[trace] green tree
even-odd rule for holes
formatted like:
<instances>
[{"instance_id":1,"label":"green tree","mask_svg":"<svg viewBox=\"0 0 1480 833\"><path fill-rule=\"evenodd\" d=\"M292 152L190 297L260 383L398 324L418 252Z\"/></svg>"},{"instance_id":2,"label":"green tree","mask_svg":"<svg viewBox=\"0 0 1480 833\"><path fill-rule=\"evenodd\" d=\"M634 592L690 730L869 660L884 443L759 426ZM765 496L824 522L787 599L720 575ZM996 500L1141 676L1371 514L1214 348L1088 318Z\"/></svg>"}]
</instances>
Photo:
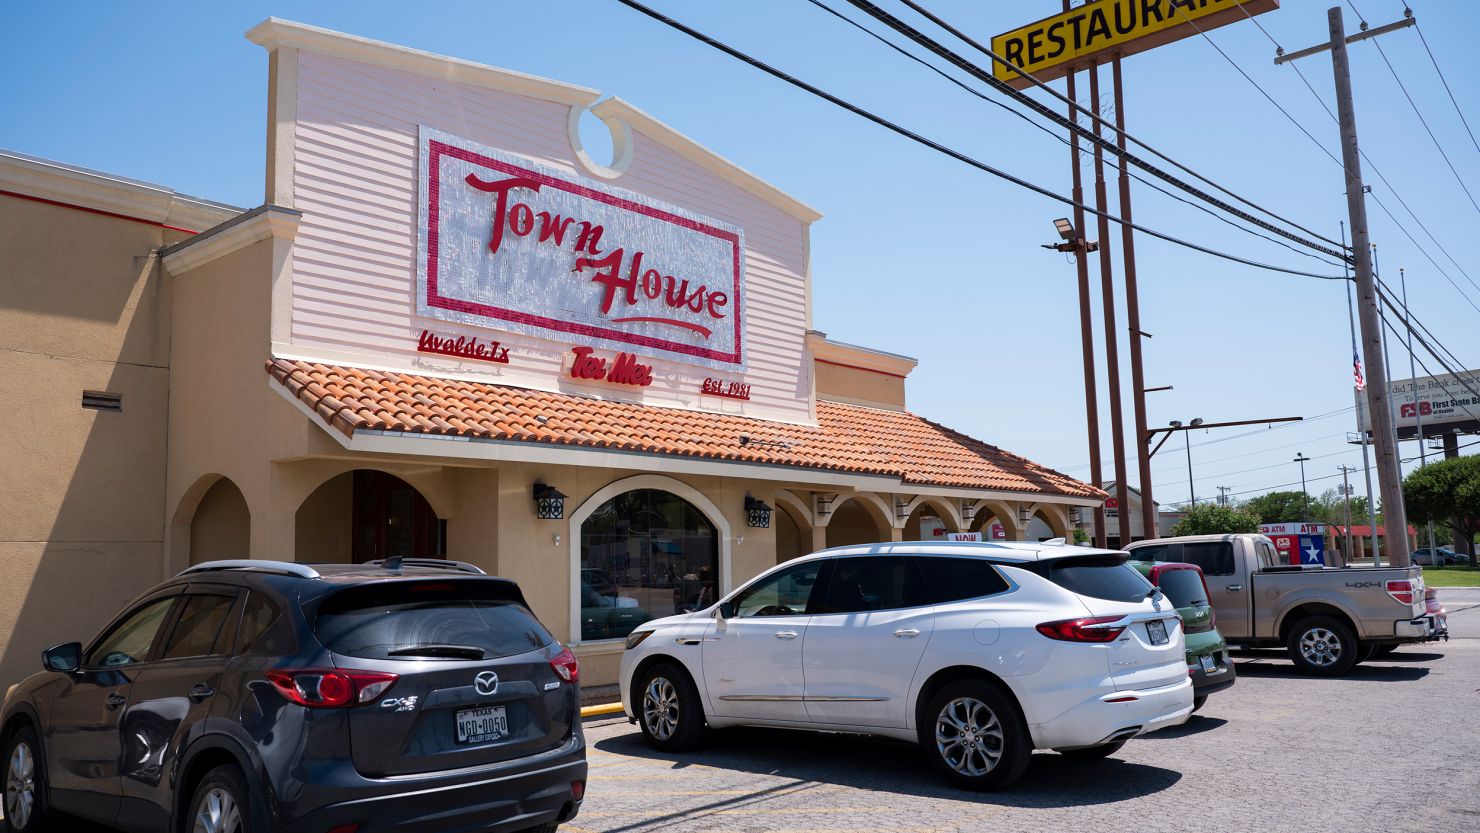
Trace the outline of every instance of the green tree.
<instances>
[{"instance_id":1,"label":"green tree","mask_svg":"<svg viewBox=\"0 0 1480 833\"><path fill-rule=\"evenodd\" d=\"M1318 496L1312 495L1308 520L1314 522L1341 525L1346 524L1346 515L1345 500L1336 488L1327 490ZM1369 522L1366 497L1354 495L1351 498L1351 524L1365 525Z\"/></svg>"},{"instance_id":2,"label":"green tree","mask_svg":"<svg viewBox=\"0 0 1480 833\"><path fill-rule=\"evenodd\" d=\"M1405 504L1410 521L1417 523L1433 522L1458 528L1464 541L1472 541L1480 528L1480 456L1463 456L1426 465L1410 473L1404 481Z\"/></svg>"},{"instance_id":3,"label":"green tree","mask_svg":"<svg viewBox=\"0 0 1480 833\"><path fill-rule=\"evenodd\" d=\"M1275 491L1250 499L1243 504L1243 508L1258 517L1260 523L1266 524L1300 522L1310 520L1306 507L1307 501L1306 495L1299 491ZM1312 509L1317 503L1312 498L1309 502Z\"/></svg>"},{"instance_id":4,"label":"green tree","mask_svg":"<svg viewBox=\"0 0 1480 833\"><path fill-rule=\"evenodd\" d=\"M1259 531L1260 518L1244 509L1218 505L1213 503L1204 503L1188 509L1185 516L1175 524L1171 530L1171 536L1214 534L1255 533Z\"/></svg>"}]
</instances>

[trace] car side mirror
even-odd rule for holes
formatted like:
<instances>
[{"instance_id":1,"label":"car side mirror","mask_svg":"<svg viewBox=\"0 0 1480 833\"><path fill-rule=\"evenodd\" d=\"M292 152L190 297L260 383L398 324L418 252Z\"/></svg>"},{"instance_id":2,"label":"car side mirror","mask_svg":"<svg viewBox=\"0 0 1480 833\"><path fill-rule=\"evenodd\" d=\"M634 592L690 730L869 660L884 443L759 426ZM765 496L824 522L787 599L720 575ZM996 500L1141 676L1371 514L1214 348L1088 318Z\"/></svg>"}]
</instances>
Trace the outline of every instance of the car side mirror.
<instances>
[{"instance_id":1,"label":"car side mirror","mask_svg":"<svg viewBox=\"0 0 1480 833\"><path fill-rule=\"evenodd\" d=\"M82 649L81 642L71 642L46 649L42 654L42 664L47 671L58 672L71 672L79 669Z\"/></svg>"},{"instance_id":2,"label":"car side mirror","mask_svg":"<svg viewBox=\"0 0 1480 833\"><path fill-rule=\"evenodd\" d=\"M735 608L733 603L727 601L722 603L718 606L716 618L722 620L733 618L735 614Z\"/></svg>"}]
</instances>

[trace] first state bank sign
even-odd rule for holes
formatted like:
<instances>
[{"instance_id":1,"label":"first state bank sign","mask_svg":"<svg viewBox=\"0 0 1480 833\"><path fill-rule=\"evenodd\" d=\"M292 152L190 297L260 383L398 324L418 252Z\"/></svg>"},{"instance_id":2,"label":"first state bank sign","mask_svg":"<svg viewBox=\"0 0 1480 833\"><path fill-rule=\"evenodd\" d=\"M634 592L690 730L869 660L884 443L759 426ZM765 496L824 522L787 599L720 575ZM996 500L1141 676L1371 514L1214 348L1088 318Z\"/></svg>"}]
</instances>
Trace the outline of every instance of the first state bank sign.
<instances>
[{"instance_id":1,"label":"first state bank sign","mask_svg":"<svg viewBox=\"0 0 1480 833\"><path fill-rule=\"evenodd\" d=\"M419 137L419 221L417 312L424 316L563 341L576 341L726 370L743 371L744 242L742 230L636 194L602 185L422 126Z\"/></svg>"}]
</instances>

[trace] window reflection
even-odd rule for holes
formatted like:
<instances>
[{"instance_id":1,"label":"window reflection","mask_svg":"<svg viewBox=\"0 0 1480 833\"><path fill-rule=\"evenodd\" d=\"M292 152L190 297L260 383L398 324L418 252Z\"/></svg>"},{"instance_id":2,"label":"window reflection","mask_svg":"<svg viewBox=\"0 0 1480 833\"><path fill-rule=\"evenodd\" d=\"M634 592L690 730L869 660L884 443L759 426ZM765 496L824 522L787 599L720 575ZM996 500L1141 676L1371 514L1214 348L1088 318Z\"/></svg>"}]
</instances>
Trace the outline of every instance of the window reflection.
<instances>
[{"instance_id":1,"label":"window reflection","mask_svg":"<svg viewBox=\"0 0 1480 833\"><path fill-rule=\"evenodd\" d=\"M649 619L706 608L717 600L718 582L717 532L703 513L682 498L661 490L644 489L624 493L605 503L582 523L580 584L582 641L621 638Z\"/></svg>"}]
</instances>

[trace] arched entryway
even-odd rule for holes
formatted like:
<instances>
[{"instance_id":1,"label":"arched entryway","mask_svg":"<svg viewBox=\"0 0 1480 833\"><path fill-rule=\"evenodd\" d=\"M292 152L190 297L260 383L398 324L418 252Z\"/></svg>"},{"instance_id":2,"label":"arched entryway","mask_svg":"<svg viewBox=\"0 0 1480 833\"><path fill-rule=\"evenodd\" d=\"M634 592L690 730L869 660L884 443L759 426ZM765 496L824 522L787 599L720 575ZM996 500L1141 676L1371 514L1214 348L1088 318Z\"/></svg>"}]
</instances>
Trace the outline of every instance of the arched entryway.
<instances>
[{"instance_id":1,"label":"arched entryway","mask_svg":"<svg viewBox=\"0 0 1480 833\"><path fill-rule=\"evenodd\" d=\"M190 532L189 563L193 565L209 561L243 559L250 558L250 511L242 492L230 478L221 477L213 482L201 497L189 522Z\"/></svg>"},{"instance_id":2,"label":"arched entryway","mask_svg":"<svg viewBox=\"0 0 1480 833\"><path fill-rule=\"evenodd\" d=\"M439 518L427 500L414 486L387 472L371 469L357 469L343 473L324 482L301 503L295 515L295 552L298 561L329 563L360 563L392 557L444 557L446 553L446 521Z\"/></svg>"},{"instance_id":3,"label":"arched entryway","mask_svg":"<svg viewBox=\"0 0 1480 833\"><path fill-rule=\"evenodd\" d=\"M1038 505L1033 508L1025 539L1029 541L1040 541L1061 538L1071 542L1072 533L1069 531L1067 514L1061 507L1048 505Z\"/></svg>"},{"instance_id":4,"label":"arched entryway","mask_svg":"<svg viewBox=\"0 0 1480 833\"><path fill-rule=\"evenodd\" d=\"M918 500L906 522L902 531L903 540L928 541L945 541L945 533L961 531L954 516L946 505L929 498Z\"/></svg>"},{"instance_id":5,"label":"arched entryway","mask_svg":"<svg viewBox=\"0 0 1480 833\"><path fill-rule=\"evenodd\" d=\"M813 546L811 511L804 502L793 494L784 490L775 492L775 508L772 515L775 528L776 554L776 563L780 563L812 552Z\"/></svg>"},{"instance_id":6,"label":"arched entryway","mask_svg":"<svg viewBox=\"0 0 1480 833\"><path fill-rule=\"evenodd\" d=\"M833 504L827 522L826 540L828 548L890 541L892 536L891 520L884 512L882 502L857 495L840 498Z\"/></svg>"},{"instance_id":7,"label":"arched entryway","mask_svg":"<svg viewBox=\"0 0 1480 833\"><path fill-rule=\"evenodd\" d=\"M620 639L647 620L708 607L724 592L722 545L728 533L720 530L714 518L692 500L695 494L682 495L655 482L652 487L623 490L582 507L572 519L577 531L578 580L577 597L578 634L581 641Z\"/></svg>"}]
</instances>

